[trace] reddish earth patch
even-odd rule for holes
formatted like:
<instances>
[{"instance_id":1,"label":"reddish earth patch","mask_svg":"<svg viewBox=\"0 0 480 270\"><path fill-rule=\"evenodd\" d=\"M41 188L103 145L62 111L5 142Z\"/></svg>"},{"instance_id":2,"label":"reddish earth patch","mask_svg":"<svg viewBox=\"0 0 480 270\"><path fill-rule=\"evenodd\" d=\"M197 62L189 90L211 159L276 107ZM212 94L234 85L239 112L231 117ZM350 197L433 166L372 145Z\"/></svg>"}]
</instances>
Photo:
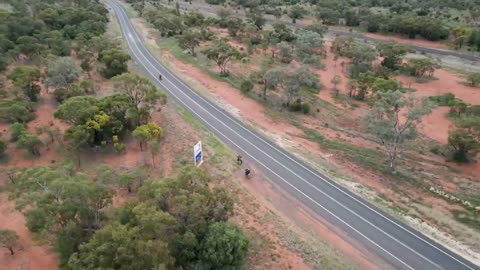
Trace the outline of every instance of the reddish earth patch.
<instances>
[{"instance_id":1,"label":"reddish earth patch","mask_svg":"<svg viewBox=\"0 0 480 270\"><path fill-rule=\"evenodd\" d=\"M411 86L411 87L416 89L414 95L421 97L425 97L445 94L450 93L454 94L457 98L461 99L470 104L480 104L480 89L467 86L461 83L466 79L452 72L442 69L438 69L433 73L436 80L432 80L424 83L418 83L414 77L401 76L397 76L396 79L402 82L405 87Z\"/></svg>"},{"instance_id":2,"label":"reddish earth patch","mask_svg":"<svg viewBox=\"0 0 480 270\"><path fill-rule=\"evenodd\" d=\"M212 94L219 97L235 111L231 113L240 115L243 118L251 123L259 124L264 130L281 130L285 133L296 134L302 134L302 131L291 125L272 120L269 116L265 114L263 105L245 96L237 89L225 82L222 82L212 78L209 75L189 64L185 64L174 57L167 51L163 50L162 53L165 58L175 69L193 79L200 84Z\"/></svg>"},{"instance_id":3,"label":"reddish earth patch","mask_svg":"<svg viewBox=\"0 0 480 270\"><path fill-rule=\"evenodd\" d=\"M439 107L434 109L430 115L423 117L422 122L420 126L420 131L427 136L432 139L442 144L448 144L448 132L452 124L450 119L446 118L446 114L451 110L447 107Z\"/></svg>"},{"instance_id":4,"label":"reddish earth patch","mask_svg":"<svg viewBox=\"0 0 480 270\"><path fill-rule=\"evenodd\" d=\"M14 202L7 200L7 194L3 193L0 196L0 229L8 229L16 231L20 238L19 240L20 244L15 250L16 252L12 257L5 248L0 249L0 270L9 270L20 269L24 270L28 269L43 270L53 270L58 269L58 261L56 256L49 245L36 246L27 228L23 214L14 209Z\"/></svg>"},{"instance_id":5,"label":"reddish earth patch","mask_svg":"<svg viewBox=\"0 0 480 270\"><path fill-rule=\"evenodd\" d=\"M27 154L25 150L16 148L15 143L10 143L6 152L9 158L9 160L5 167L12 168L14 167L23 168L39 165L48 165L57 162L58 154L56 150L60 142L52 142L48 135L46 133L38 134L37 129L45 127L52 128L56 127L63 133L69 126L55 118L53 115L56 109L56 102L51 94L47 94L43 86L40 94L41 100L35 111L36 117L35 119L27 124L29 133L38 135L45 144L40 150L41 158L33 157ZM5 137L9 138L8 124L1 124L0 129L5 131Z\"/></svg>"},{"instance_id":6,"label":"reddish earth patch","mask_svg":"<svg viewBox=\"0 0 480 270\"><path fill-rule=\"evenodd\" d=\"M193 79L204 87L212 94L221 98L221 100L234 107L235 111L237 110L240 116L251 123L253 123L269 133L278 135L279 137L288 138L290 144L298 145L307 148L311 151L317 152L323 154L320 150L318 144L299 137L304 133L301 130L289 124L278 121L274 121L264 113L264 106L255 101L242 95L240 91L230 86L229 84L212 79L209 75L196 68L191 65L183 63L164 50L163 55L171 64L176 69L182 73ZM353 256L356 252L355 262L358 258L360 264L367 265L367 261L361 256L361 252L350 250L347 254ZM357 249L360 247L346 246L339 245L338 246L346 251L349 249ZM360 138L348 138L348 140L356 140ZM335 248L339 241L334 241ZM318 231L322 233L320 226ZM333 235L329 237L339 237Z\"/></svg>"},{"instance_id":7,"label":"reddish earth patch","mask_svg":"<svg viewBox=\"0 0 480 270\"><path fill-rule=\"evenodd\" d=\"M319 77L324 87L317 96L322 99L334 104L336 103L332 96L332 91L334 88L334 84L331 82L335 75L339 76L341 80L337 85L337 89L341 90L342 89L347 90L347 85L349 80L346 73L347 64L351 61L347 58L343 57L337 57L332 53L330 51L332 43L331 41L326 41L324 46L327 52L326 58L322 61L325 66L325 69L312 68L313 72L319 75Z\"/></svg>"}]
</instances>

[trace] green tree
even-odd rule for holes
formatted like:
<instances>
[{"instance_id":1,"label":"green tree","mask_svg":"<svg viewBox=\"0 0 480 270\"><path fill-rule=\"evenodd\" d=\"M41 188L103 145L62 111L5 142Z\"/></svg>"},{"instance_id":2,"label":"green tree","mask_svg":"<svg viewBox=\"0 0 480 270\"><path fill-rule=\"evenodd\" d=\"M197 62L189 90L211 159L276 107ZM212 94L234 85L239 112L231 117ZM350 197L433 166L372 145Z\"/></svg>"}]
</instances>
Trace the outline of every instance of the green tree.
<instances>
[{"instance_id":1,"label":"green tree","mask_svg":"<svg viewBox=\"0 0 480 270\"><path fill-rule=\"evenodd\" d=\"M254 8L256 9L252 9L246 14L248 22L256 26L258 30L259 29L262 29L266 22L266 20L263 13L260 9Z\"/></svg>"},{"instance_id":2,"label":"green tree","mask_svg":"<svg viewBox=\"0 0 480 270\"><path fill-rule=\"evenodd\" d=\"M232 13L230 9L224 7L220 7L220 8L216 10L216 14L219 19L219 23L221 27L225 27L226 25L227 19L229 19L232 15Z\"/></svg>"},{"instance_id":3,"label":"green tree","mask_svg":"<svg viewBox=\"0 0 480 270\"><path fill-rule=\"evenodd\" d=\"M272 33L271 31L269 37L272 41L272 43L276 43L284 41L287 42L291 42L295 40L297 36L295 35L291 29L287 27L284 23L280 22L274 22L272 25L273 29Z\"/></svg>"},{"instance_id":4,"label":"green tree","mask_svg":"<svg viewBox=\"0 0 480 270\"><path fill-rule=\"evenodd\" d=\"M448 145L454 149L453 158L456 161L461 162L465 162L469 161L470 157L469 156L471 152L480 149L480 142L475 137L468 129L459 128L449 132L448 141Z\"/></svg>"},{"instance_id":5,"label":"green tree","mask_svg":"<svg viewBox=\"0 0 480 270\"><path fill-rule=\"evenodd\" d=\"M467 75L467 81L470 86L474 87L478 87L480 84L480 73L476 72L472 72Z\"/></svg>"},{"instance_id":6,"label":"green tree","mask_svg":"<svg viewBox=\"0 0 480 270\"><path fill-rule=\"evenodd\" d=\"M159 153L160 149L160 142L158 141L151 141L147 144L149 144L149 147L151 155L152 163L152 167L155 168L155 156Z\"/></svg>"},{"instance_id":7,"label":"green tree","mask_svg":"<svg viewBox=\"0 0 480 270\"><path fill-rule=\"evenodd\" d=\"M315 32L322 36L327 32L328 28L328 27L323 24L319 23L313 23L308 25L303 28L305 30Z\"/></svg>"},{"instance_id":8,"label":"green tree","mask_svg":"<svg viewBox=\"0 0 480 270\"><path fill-rule=\"evenodd\" d=\"M85 126L81 125L77 125L70 128L65 132L64 138L69 141L70 146L73 151L77 156L77 160L79 167L81 164L81 149L85 147L91 143L92 141L91 134Z\"/></svg>"},{"instance_id":9,"label":"green tree","mask_svg":"<svg viewBox=\"0 0 480 270\"><path fill-rule=\"evenodd\" d=\"M159 13L154 17L154 19L152 23L155 27L161 34L163 36L173 36L180 33L184 30L184 25L183 25L181 17L176 15L170 12L164 11Z\"/></svg>"},{"instance_id":10,"label":"green tree","mask_svg":"<svg viewBox=\"0 0 480 270\"><path fill-rule=\"evenodd\" d=\"M16 122L12 124L9 129L10 133L10 140L14 142L24 135L27 134L27 129L25 125L25 124L17 122Z\"/></svg>"},{"instance_id":11,"label":"green tree","mask_svg":"<svg viewBox=\"0 0 480 270\"><path fill-rule=\"evenodd\" d=\"M30 153L35 156L39 156L40 154L39 148L43 145L43 143L37 136L33 135L24 134L24 135L19 137L18 141L16 143L17 148L24 149L25 149Z\"/></svg>"},{"instance_id":12,"label":"green tree","mask_svg":"<svg viewBox=\"0 0 480 270\"><path fill-rule=\"evenodd\" d=\"M60 57L49 62L47 68L47 74L46 78L45 83L47 87L66 87L78 80L81 72L80 68L74 61L71 57Z\"/></svg>"},{"instance_id":13,"label":"green tree","mask_svg":"<svg viewBox=\"0 0 480 270\"><path fill-rule=\"evenodd\" d=\"M318 6L315 13L315 18L316 16L317 20L321 21L326 25L334 25L338 24L338 22L341 16L339 12L330 8Z\"/></svg>"},{"instance_id":14,"label":"green tree","mask_svg":"<svg viewBox=\"0 0 480 270\"><path fill-rule=\"evenodd\" d=\"M291 106L293 101L301 99L301 91L304 89L312 89L319 90L322 86L317 75L311 72L307 66L302 66L292 71L287 72L284 83L286 102L287 106Z\"/></svg>"},{"instance_id":15,"label":"green tree","mask_svg":"<svg viewBox=\"0 0 480 270\"><path fill-rule=\"evenodd\" d=\"M372 85L371 84L371 89L373 93L384 92L391 92L395 91L400 90L400 85L398 81L394 79L390 79L378 78L379 77L375 78Z\"/></svg>"},{"instance_id":16,"label":"green tree","mask_svg":"<svg viewBox=\"0 0 480 270\"><path fill-rule=\"evenodd\" d=\"M438 66L438 65L428 58L423 58L419 59L409 59L408 62L407 69L410 74L411 75L417 77L423 77L425 76L432 77L435 70Z\"/></svg>"},{"instance_id":17,"label":"green tree","mask_svg":"<svg viewBox=\"0 0 480 270\"><path fill-rule=\"evenodd\" d=\"M113 224L106 227L96 233L88 243L80 245L79 251L71 256L68 265L72 270L95 269L141 270L150 269L165 269L173 264L173 260L170 256L167 243L160 240L150 239L145 239L139 227L131 228L125 225Z\"/></svg>"},{"instance_id":18,"label":"green tree","mask_svg":"<svg viewBox=\"0 0 480 270\"><path fill-rule=\"evenodd\" d=\"M288 12L288 16L292 19L292 23L296 23L297 18L298 19L302 19L307 13L307 11L303 6L296 4L291 7Z\"/></svg>"},{"instance_id":19,"label":"green tree","mask_svg":"<svg viewBox=\"0 0 480 270\"><path fill-rule=\"evenodd\" d=\"M244 265L248 249L249 243L248 239L243 234L241 230L231 223L227 222L219 222L210 225L204 239L201 244L200 260L203 265L210 269L241 269Z\"/></svg>"},{"instance_id":20,"label":"green tree","mask_svg":"<svg viewBox=\"0 0 480 270\"><path fill-rule=\"evenodd\" d=\"M35 56L41 55L40 54L42 50L42 46L39 42L37 38L30 36L20 36L16 41L17 47L19 52L26 56L29 61Z\"/></svg>"},{"instance_id":21,"label":"green tree","mask_svg":"<svg viewBox=\"0 0 480 270\"><path fill-rule=\"evenodd\" d=\"M220 67L222 75L227 75L228 71L226 67L231 60L240 56L240 54L234 47L229 44L224 40L218 40L209 45L204 51L203 49L203 54L205 54L207 58L214 61Z\"/></svg>"},{"instance_id":22,"label":"green tree","mask_svg":"<svg viewBox=\"0 0 480 270\"><path fill-rule=\"evenodd\" d=\"M229 35L232 37L237 37L239 32L244 26L244 24L242 20L238 18L231 18L226 21L226 26L228 30Z\"/></svg>"},{"instance_id":23,"label":"green tree","mask_svg":"<svg viewBox=\"0 0 480 270\"><path fill-rule=\"evenodd\" d=\"M5 248L9 250L11 256L15 254L14 250L18 244L19 237L15 231L11 230L0 230L0 245Z\"/></svg>"},{"instance_id":24,"label":"green tree","mask_svg":"<svg viewBox=\"0 0 480 270\"><path fill-rule=\"evenodd\" d=\"M0 107L0 119L7 122L12 123L18 122L25 123L34 119L36 115L31 111L33 111L30 107L30 106L21 102L13 102L13 103L9 105L4 107Z\"/></svg>"},{"instance_id":25,"label":"green tree","mask_svg":"<svg viewBox=\"0 0 480 270\"><path fill-rule=\"evenodd\" d=\"M331 78L331 82L334 86L333 89L336 94L337 95L338 95L338 91L337 86L340 82L341 84L341 77L337 74L336 73L332 79Z\"/></svg>"},{"instance_id":26,"label":"green tree","mask_svg":"<svg viewBox=\"0 0 480 270\"><path fill-rule=\"evenodd\" d=\"M383 146L388 155L389 167L393 172L396 168L396 163L398 154L402 149L403 144L409 140L413 140L417 134L416 126L420 123L423 116L431 113L433 106L427 99L418 100L411 96L405 96L399 91L391 92L379 92L380 97L374 104L372 111L367 117L367 127Z\"/></svg>"},{"instance_id":27,"label":"green tree","mask_svg":"<svg viewBox=\"0 0 480 270\"><path fill-rule=\"evenodd\" d=\"M127 73L114 77L113 80L115 91L128 96L135 109L134 118L136 118L136 126L147 122L150 117L150 114L154 107L159 103L163 105L167 102L167 98L165 94L159 91L159 89L145 77L130 73Z\"/></svg>"},{"instance_id":28,"label":"green tree","mask_svg":"<svg viewBox=\"0 0 480 270\"><path fill-rule=\"evenodd\" d=\"M92 51L86 50L81 50L78 54L78 56L81 61L80 66L83 71L87 74L88 78L91 78L91 71L92 71L95 59L94 54Z\"/></svg>"},{"instance_id":29,"label":"green tree","mask_svg":"<svg viewBox=\"0 0 480 270\"><path fill-rule=\"evenodd\" d=\"M192 55L193 56L197 55L196 54L194 49L199 46L200 42L200 35L199 33L195 31L187 30L181 35L177 36L178 43L181 48L184 49L188 49Z\"/></svg>"},{"instance_id":30,"label":"green tree","mask_svg":"<svg viewBox=\"0 0 480 270\"><path fill-rule=\"evenodd\" d=\"M323 56L325 55L322 36L318 33L306 30L298 31L297 35L296 44L296 51L297 55L303 63L320 63L319 57Z\"/></svg>"},{"instance_id":31,"label":"green tree","mask_svg":"<svg viewBox=\"0 0 480 270\"><path fill-rule=\"evenodd\" d=\"M467 162L471 160L471 156L475 155L476 151L480 149L480 116L476 115L466 115L457 120L458 127L456 129L449 131L448 144L454 151L453 155L453 159L460 162Z\"/></svg>"},{"instance_id":32,"label":"green tree","mask_svg":"<svg viewBox=\"0 0 480 270\"><path fill-rule=\"evenodd\" d=\"M90 176L80 173L74 173L65 165L57 169L54 169L40 166L26 169L20 173L16 179L12 192L12 196L16 201L16 205L18 209L25 212L30 230L54 235L55 249L59 252L60 262L64 265L72 253L78 250L78 245L89 238L93 233L101 228L101 221L106 219L102 209L111 204L113 193L109 188L98 182L92 181Z\"/></svg>"},{"instance_id":33,"label":"green tree","mask_svg":"<svg viewBox=\"0 0 480 270\"><path fill-rule=\"evenodd\" d=\"M16 68L8 74L7 78L12 81L15 86L20 88L28 98L32 101L37 101L37 96L40 92L40 87L36 82L41 78L41 74L39 69L35 67L31 66L21 66Z\"/></svg>"},{"instance_id":34,"label":"green tree","mask_svg":"<svg viewBox=\"0 0 480 270\"><path fill-rule=\"evenodd\" d=\"M281 42L276 45L276 46L279 51L279 54L282 62L285 63L289 63L291 62L293 57L292 54L292 46L288 43L284 41Z\"/></svg>"},{"instance_id":35,"label":"green tree","mask_svg":"<svg viewBox=\"0 0 480 270\"><path fill-rule=\"evenodd\" d=\"M204 24L205 20L205 19L204 15L199 12L195 11L190 11L184 15L183 18L184 24L188 27L201 26Z\"/></svg>"},{"instance_id":36,"label":"green tree","mask_svg":"<svg viewBox=\"0 0 480 270\"><path fill-rule=\"evenodd\" d=\"M399 69L401 65L401 61L403 57L408 51L405 45L404 45L398 43L391 42L387 43L381 43L377 46L378 52L379 50L380 55L384 57L381 64L387 68L391 69L392 70L397 70Z\"/></svg>"},{"instance_id":37,"label":"green tree","mask_svg":"<svg viewBox=\"0 0 480 270\"><path fill-rule=\"evenodd\" d=\"M352 60L349 69L350 76L353 78L357 78L360 74L370 72L372 69L372 61L377 57L377 53L374 48L373 48L367 44L357 42L351 43L353 44L348 45L348 40L346 46L350 46L346 56L350 57Z\"/></svg>"},{"instance_id":38,"label":"green tree","mask_svg":"<svg viewBox=\"0 0 480 270\"><path fill-rule=\"evenodd\" d=\"M77 96L68 99L58 107L57 111L54 114L55 118L60 119L70 124L79 125L85 124L87 120L90 119L100 110L97 103L99 103L95 97L87 96Z\"/></svg>"},{"instance_id":39,"label":"green tree","mask_svg":"<svg viewBox=\"0 0 480 270\"><path fill-rule=\"evenodd\" d=\"M127 62L131 59L128 54L119 49L109 49L102 51L98 59L104 66L99 69L99 72L106 78L111 78L117 75L119 75L128 71L128 67Z\"/></svg>"},{"instance_id":40,"label":"green tree","mask_svg":"<svg viewBox=\"0 0 480 270\"><path fill-rule=\"evenodd\" d=\"M142 152L143 151L143 147L147 142L152 141L156 141L160 140L163 134L163 130L155 123L151 123L145 124L137 127L132 133L132 136L136 138L139 142L140 147Z\"/></svg>"}]
</instances>

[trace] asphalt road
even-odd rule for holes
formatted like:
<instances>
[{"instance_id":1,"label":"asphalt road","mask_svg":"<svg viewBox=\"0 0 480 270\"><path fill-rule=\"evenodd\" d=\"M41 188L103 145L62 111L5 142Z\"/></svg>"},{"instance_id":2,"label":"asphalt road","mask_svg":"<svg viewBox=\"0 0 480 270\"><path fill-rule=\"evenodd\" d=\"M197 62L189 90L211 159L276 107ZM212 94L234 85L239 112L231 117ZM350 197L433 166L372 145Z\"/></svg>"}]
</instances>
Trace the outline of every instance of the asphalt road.
<instances>
[{"instance_id":1,"label":"asphalt road","mask_svg":"<svg viewBox=\"0 0 480 270\"><path fill-rule=\"evenodd\" d=\"M361 243L369 250L397 269L480 269L472 263L453 253L420 233L396 220L359 197L340 186L325 176L306 165L272 142L247 127L223 110L198 94L156 60L145 46L143 40L133 27L124 8L113 0L106 0L109 6L115 13L121 26L121 30L129 51L134 61L154 83L165 89L168 95L187 110L226 144L243 156L246 161L253 163L268 177L300 201L307 207L347 234ZM163 74L163 80L158 80L158 74Z\"/></svg>"}]
</instances>

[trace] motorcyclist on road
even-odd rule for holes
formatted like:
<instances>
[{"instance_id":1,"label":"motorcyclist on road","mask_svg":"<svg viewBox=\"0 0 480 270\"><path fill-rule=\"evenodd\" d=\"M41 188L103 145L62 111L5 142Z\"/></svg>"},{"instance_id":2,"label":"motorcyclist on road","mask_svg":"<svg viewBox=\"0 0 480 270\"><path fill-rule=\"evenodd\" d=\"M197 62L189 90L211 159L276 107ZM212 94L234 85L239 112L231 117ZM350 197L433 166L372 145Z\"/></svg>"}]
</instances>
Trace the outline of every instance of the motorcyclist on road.
<instances>
[{"instance_id":1,"label":"motorcyclist on road","mask_svg":"<svg viewBox=\"0 0 480 270\"><path fill-rule=\"evenodd\" d=\"M237 162L240 166L243 162L242 157L241 155L237 155Z\"/></svg>"},{"instance_id":2,"label":"motorcyclist on road","mask_svg":"<svg viewBox=\"0 0 480 270\"><path fill-rule=\"evenodd\" d=\"M245 175L248 179L250 176L251 172L247 167L245 170Z\"/></svg>"},{"instance_id":3,"label":"motorcyclist on road","mask_svg":"<svg viewBox=\"0 0 480 270\"><path fill-rule=\"evenodd\" d=\"M162 75L160 73L159 78L159 80L162 80Z\"/></svg>"}]
</instances>

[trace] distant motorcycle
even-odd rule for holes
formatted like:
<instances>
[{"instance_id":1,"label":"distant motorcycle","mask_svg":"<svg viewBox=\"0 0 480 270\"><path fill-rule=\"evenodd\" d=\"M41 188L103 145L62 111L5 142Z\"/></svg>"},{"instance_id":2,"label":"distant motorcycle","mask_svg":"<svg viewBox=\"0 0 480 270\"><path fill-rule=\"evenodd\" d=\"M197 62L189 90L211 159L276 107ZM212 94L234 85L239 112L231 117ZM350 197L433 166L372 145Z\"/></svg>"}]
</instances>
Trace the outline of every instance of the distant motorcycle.
<instances>
[{"instance_id":1,"label":"distant motorcycle","mask_svg":"<svg viewBox=\"0 0 480 270\"><path fill-rule=\"evenodd\" d=\"M249 169L245 169L245 176L248 180L251 176L251 171Z\"/></svg>"},{"instance_id":2,"label":"distant motorcycle","mask_svg":"<svg viewBox=\"0 0 480 270\"><path fill-rule=\"evenodd\" d=\"M162 75L160 73L159 78L159 80L162 80Z\"/></svg>"},{"instance_id":3,"label":"distant motorcycle","mask_svg":"<svg viewBox=\"0 0 480 270\"><path fill-rule=\"evenodd\" d=\"M238 165L242 165L243 163L242 156L238 155L237 158L237 163Z\"/></svg>"}]
</instances>

